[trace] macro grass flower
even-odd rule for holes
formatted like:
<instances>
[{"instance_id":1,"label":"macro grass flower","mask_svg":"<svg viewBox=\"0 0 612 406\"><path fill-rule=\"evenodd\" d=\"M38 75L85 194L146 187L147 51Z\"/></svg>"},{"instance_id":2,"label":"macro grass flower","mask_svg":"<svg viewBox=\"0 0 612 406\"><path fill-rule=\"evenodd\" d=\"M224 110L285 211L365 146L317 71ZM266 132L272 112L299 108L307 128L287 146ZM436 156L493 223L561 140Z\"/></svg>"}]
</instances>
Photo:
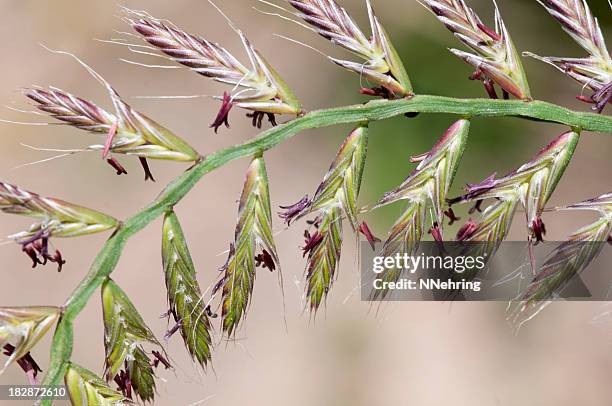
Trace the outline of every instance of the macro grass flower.
<instances>
[{"instance_id":1,"label":"macro grass flower","mask_svg":"<svg viewBox=\"0 0 612 406\"><path fill-rule=\"evenodd\" d=\"M374 209L401 201L405 202L405 207L400 217L395 221L383 246L381 256L386 257L392 257L397 254L404 255L412 255L417 251L427 223L427 215L431 212L431 228L437 230L443 228L447 195L464 152L470 127L470 121L463 119L453 124L438 141L430 152L419 157L420 161L417 167L409 177L398 187L384 196ZM385 282L395 282L401 277L401 269L395 268L386 268L379 276ZM388 295L389 291L385 289L378 289L372 292L372 300L384 299ZM449 212L452 222L457 218ZM432 232L433 236L441 235L441 232Z\"/></svg>"},{"instance_id":2,"label":"macro grass flower","mask_svg":"<svg viewBox=\"0 0 612 406\"><path fill-rule=\"evenodd\" d=\"M473 51L473 53L452 49L450 51L476 69L470 78L483 81L486 90L491 98L497 98L494 83L502 88L505 98L509 93L519 99L530 100L531 96L529 85L518 53L499 11L495 4L495 29L490 28L484 24L477 14L462 0L419 0L425 5L430 8L442 23L463 43Z\"/></svg>"},{"instance_id":3,"label":"macro grass flower","mask_svg":"<svg viewBox=\"0 0 612 406\"><path fill-rule=\"evenodd\" d=\"M230 249L229 256L226 264L222 269L223 275L213 290L214 295L218 289L222 289L222 323L223 331L229 336L233 335L240 322L244 318L250 302L253 290L257 267L266 268L270 271L281 270L272 231L272 219L268 181L265 163L262 155L258 154L252 160L247 172L239 204L238 219L235 231L235 237Z\"/></svg>"},{"instance_id":4,"label":"macro grass flower","mask_svg":"<svg viewBox=\"0 0 612 406\"><path fill-rule=\"evenodd\" d=\"M219 127L223 125L229 127L228 116L233 105L251 111L254 126L261 128L263 117L267 115L270 122L276 126L275 114L298 115L302 110L299 102L286 83L264 57L249 41L243 32L237 31L250 61L250 67L246 67L227 50L220 45L207 40L199 36L185 32L170 22L159 20L143 12L138 12L125 9L128 15L127 20L134 30L141 35L143 39L174 61L187 67L197 73L233 87L232 92L226 92L222 98L222 106L215 120L211 126L217 132Z\"/></svg>"},{"instance_id":5,"label":"macro grass flower","mask_svg":"<svg viewBox=\"0 0 612 406\"><path fill-rule=\"evenodd\" d=\"M0 212L31 217L39 221L28 228L30 229L8 236L13 240L20 244L24 252L32 260L34 268L39 264L44 265L48 262L56 262L60 271L65 262L58 249L53 254L49 250L49 238L54 237L74 237L106 231L115 228L119 225L117 220L105 214L54 198L43 197L35 193L24 190L14 185L0 182Z\"/></svg>"},{"instance_id":6,"label":"macro grass flower","mask_svg":"<svg viewBox=\"0 0 612 406\"><path fill-rule=\"evenodd\" d=\"M462 202L481 202L487 199L496 199L493 203L485 209L475 227L471 225L472 230L466 233L466 229L459 230L463 241L491 241L494 247L506 238L515 211L519 203L524 207L529 237L530 241L541 242L546 231L541 218L544 209L566 169L573 155L579 139L579 134L573 131L569 131L558 137L545 147L530 161L503 177L497 179L494 174L480 183L467 186L467 194L455 199L450 199L451 204Z\"/></svg>"},{"instance_id":7,"label":"macro grass flower","mask_svg":"<svg viewBox=\"0 0 612 406\"><path fill-rule=\"evenodd\" d=\"M360 104L304 112L291 90L240 30L231 25L241 39L251 65L243 65L227 49L143 12L125 10L130 27L147 43L138 46L123 39L105 41L126 46L135 53L164 58L231 87L220 98L222 105L211 127L229 126L229 115L234 106L246 109L257 128L266 117L275 125L278 113L296 117L243 142L203 156L170 131L130 107L102 77L73 55L109 93L115 110L109 113L95 104L55 88L34 88L24 91L40 110L66 125L106 137L104 143L87 148L99 152L118 173L127 173L115 156L119 154L138 156L148 178L152 178L147 159L160 159L189 162L193 165L169 184L144 208L123 221L79 206L27 192L0 182L0 211L34 217L38 223L13 237L36 265L47 262L65 263L60 253L49 251L49 238L75 236L113 229L90 269L60 308L0 308L0 349L25 370L30 383L44 367L43 385L59 385L64 378L73 404L118 404L156 400L156 367L172 368L166 352L126 294L110 279L130 238L163 215L162 260L167 291L168 313L176 323L167 330L165 340L179 331L193 362L207 372L211 359L213 326L220 321L221 339L233 340L251 304L257 268L277 271L282 289L279 257L274 240L269 185L263 154L305 130L348 124L356 126L345 140L311 200L308 195L278 214L289 225L308 216L304 247L306 304L313 319L326 300L339 271L345 218L356 235L363 234L374 249L377 239L367 223L359 220L358 200L362 184L371 123L417 113L450 114L460 117L429 152L411 159L417 166L408 179L380 200L378 207L405 200L406 207L387 236L382 252L413 253L427 230L443 249L445 216L451 224L459 220L450 205L470 201L479 215L466 219L455 238L460 242L479 242L490 259L505 238L516 213L523 207L530 250L547 232L541 216L575 151L580 133L612 134L612 117L575 111L532 98L520 58L496 7L494 29L487 27L463 0L422 0L471 51L452 51L476 69L471 78L481 80L491 99L501 86L503 99L513 96L521 100L493 100L413 94L406 70L368 0L366 4L372 33L365 34L335 0L288 0L303 25L352 53L359 61L330 58L336 63L363 78L362 93L387 99ZM240 158L251 158L238 207L238 215L226 265L221 268L209 300L204 302L187 242L174 210L204 176ZM465 146L471 120L491 117L532 120L564 126L567 131L522 166L499 179L495 174L479 184L469 185L465 194L455 199L447 198ZM603 73L607 57L596 20L582 1L541 0L590 54L585 68L572 65L568 71L596 92L590 100L600 110L611 94ZM72 362L76 319L96 290L101 287L104 328L104 369L102 379ZM531 300L535 308L561 287L572 272L555 264L575 265L575 273L595 257L595 250L577 251L563 244L534 282L524 302ZM565 208L597 209L603 218L570 236L578 242L595 240L600 246L610 239L609 195ZM28 351L56 322L49 364L39 367ZM314 68L304 78L310 86L322 82ZM219 319L209 305L218 299ZM477 276L456 272L463 279ZM386 280L394 280L398 274L389 273ZM49 406L53 401L44 399L41 406Z\"/></svg>"},{"instance_id":8,"label":"macro grass flower","mask_svg":"<svg viewBox=\"0 0 612 406\"><path fill-rule=\"evenodd\" d=\"M8 358L0 369L0 374L3 373L7 366L27 356L29 352L38 342L56 323L60 316L60 309L56 307L42 306L34 306L32 307L0 307L0 349L5 349L10 348L10 354Z\"/></svg>"},{"instance_id":9,"label":"macro grass flower","mask_svg":"<svg viewBox=\"0 0 612 406\"><path fill-rule=\"evenodd\" d=\"M146 159L167 160L186 162L194 162L200 159L200 155L184 141L169 130L136 110L123 101L116 91L105 81L99 78L106 87L113 103L115 110L114 114L107 112L93 103L56 88L51 88L47 90L34 88L25 90L25 96L37 103L37 108L64 123L89 132L107 135L105 144L92 145L87 149L95 151L102 151L103 158L120 174L128 174L114 157L106 159L109 155L120 154L138 157L145 172L145 180L154 180L147 163Z\"/></svg>"},{"instance_id":10,"label":"macro grass flower","mask_svg":"<svg viewBox=\"0 0 612 406\"><path fill-rule=\"evenodd\" d=\"M605 246L610 240L612 233L612 193L608 193L579 203L559 208L556 210L586 210L599 212L600 216L598 220L574 232L548 255L544 263L538 270L536 275L518 299L510 318L515 323L521 323L533 317L550 303L551 299L562 293L572 279L583 272L600 254Z\"/></svg>"},{"instance_id":11,"label":"macro grass flower","mask_svg":"<svg viewBox=\"0 0 612 406\"><path fill-rule=\"evenodd\" d=\"M585 0L537 0L560 24L563 28L590 56L582 58L562 57L544 57L528 52L524 54L540 60L553 66L568 76L581 84L584 88L589 87L594 93L589 97L579 96L578 99L595 105L593 109L601 113L612 97L612 59L606 45L598 20L594 16Z\"/></svg>"},{"instance_id":12,"label":"macro grass flower","mask_svg":"<svg viewBox=\"0 0 612 406\"><path fill-rule=\"evenodd\" d=\"M155 377L151 360L142 345L147 344L163 349L126 294L112 280L107 279L102 286L102 299L104 322L104 341L106 356L104 376L108 382L114 380L122 391L124 396L131 398L132 389L144 402L153 401L155 394ZM167 361L161 353L153 350L152 354L166 365Z\"/></svg>"},{"instance_id":13,"label":"macro grass flower","mask_svg":"<svg viewBox=\"0 0 612 406\"><path fill-rule=\"evenodd\" d=\"M357 201L360 189L367 151L368 135L367 126L361 125L351 132L342 145L312 200L303 199L295 205L286 207L287 211L279 214L288 223L314 213L317 217L308 223L314 228L313 232L306 230L304 235L306 239L303 249L304 254L307 258L307 267L306 274L307 288L306 293L311 311L316 312L326 297L334 281L341 252L342 238L342 226L343 214L348 219L354 231L358 232L361 227L357 218Z\"/></svg>"},{"instance_id":14,"label":"macro grass flower","mask_svg":"<svg viewBox=\"0 0 612 406\"><path fill-rule=\"evenodd\" d=\"M170 311L192 358L200 365L205 367L211 359L211 328L207 306L203 299L199 285L197 281L195 268L179 221L175 213L171 212L165 215L163 227L162 250L162 259L166 282Z\"/></svg>"},{"instance_id":15,"label":"macro grass flower","mask_svg":"<svg viewBox=\"0 0 612 406\"><path fill-rule=\"evenodd\" d=\"M331 61L344 68L357 74L376 86L372 88L361 88L362 93L387 98L403 97L412 95L412 86L403 63L393 45L389 36L375 14L370 0L366 1L371 30L371 34L369 38L362 32L346 10L334 0L287 0L298 11L295 15L313 27L313 31L361 58L364 62L357 62L330 57Z\"/></svg>"}]
</instances>

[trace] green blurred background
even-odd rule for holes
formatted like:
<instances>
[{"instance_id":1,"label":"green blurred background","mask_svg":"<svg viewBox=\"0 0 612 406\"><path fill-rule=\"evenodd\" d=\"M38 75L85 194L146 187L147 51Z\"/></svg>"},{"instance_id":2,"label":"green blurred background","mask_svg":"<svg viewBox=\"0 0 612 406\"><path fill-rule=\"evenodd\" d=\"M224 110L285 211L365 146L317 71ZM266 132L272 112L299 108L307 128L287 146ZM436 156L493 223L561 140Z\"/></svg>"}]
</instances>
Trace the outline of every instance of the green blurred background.
<instances>
[{"instance_id":1,"label":"green blurred background","mask_svg":"<svg viewBox=\"0 0 612 406\"><path fill-rule=\"evenodd\" d=\"M284 232L279 220L275 225L285 281L285 308L274 275L259 272L249 317L234 342L219 341L213 369L204 374L192 366L177 336L167 345L177 367L175 373L160 371L158 405L442 405L609 405L612 401L609 378L612 374L610 318L597 318L608 309L599 303L555 303L516 336L505 322L505 303L399 303L385 306L377 312L359 300L356 251L353 237L346 235L340 272L326 308L314 319L303 311L302 224ZM257 134L238 110L232 112L232 128L215 136L208 127L219 105L210 99L170 100L137 99L132 96L221 94L223 87L185 70L149 69L123 63L119 58L158 63L129 53L125 48L93 41L118 37L130 29L120 20L119 2L60 0L0 0L2 62L0 104L24 108L24 100L16 89L34 84L57 86L110 108L106 93L74 60L46 52L39 44L76 53L109 80L132 105L180 134L204 154L249 139ZM79 148L100 140L94 136L62 126L36 127L1 124L0 172L2 179L34 191L72 201L125 218L156 197L163 186L187 168L177 163L151 162L158 183L143 183L137 161L121 159L131 174L118 178L97 155L83 154L15 170L18 165L47 158L51 154L32 150L19 144L56 148ZM219 5L283 75L308 110L358 103L368 99L358 94L358 78L334 66L317 53L274 36L279 33L311 45L338 58L347 54L298 26L252 9L272 10L254 0L218 0ZM472 70L445 49L461 46L441 24L415 0L376 0L374 6L400 52L418 93L463 97L484 97L482 86L467 79ZM208 175L177 208L204 288L214 282L226 248L232 238L239 195L247 162L243 159ZM452 192L460 193L462 186L517 167L564 130L562 126L510 119L474 119L467 149ZM1 245L0 305L61 304L83 276L107 236L103 235L55 242L70 262L60 275L51 268L31 270L27 259L14 244ZM412 119L401 117L373 124L361 202L369 205L404 179L414 167L408 157L427 151L456 117L424 114ZM351 126L305 131L267 154L273 205L292 203L308 192L312 195ZM160 261L159 220L131 240L114 275L160 338L167 327L158 317L167 307ZM534 0L502 0L497 3L518 48L545 55L582 56L582 52ZM610 190L612 138L599 134L584 134L575 156L550 204L557 205L586 199ZM243 58L238 39L207 1L126 0L120 4L169 19L187 30L219 42ZM573 99L581 87L552 68L534 60L523 59L534 97L586 112L590 107ZM103 349L99 296L95 295L76 323L75 361L100 373L102 367ZM562 238L594 217L588 213L545 215L550 240ZM377 234L382 235L401 208L396 205L366 216ZM610 32L611 12L606 0L590 0L606 34ZM29 225L26 219L2 215L0 235L8 235ZM344 0L344 4L364 28L367 20L363 0ZM468 1L490 25L494 10L489 0ZM33 352L45 370L48 358L49 336ZM13 366L0 379L0 383L23 383L23 374ZM37 118L2 108L0 118L23 121ZM524 240L525 228L518 214L510 238Z\"/></svg>"}]
</instances>

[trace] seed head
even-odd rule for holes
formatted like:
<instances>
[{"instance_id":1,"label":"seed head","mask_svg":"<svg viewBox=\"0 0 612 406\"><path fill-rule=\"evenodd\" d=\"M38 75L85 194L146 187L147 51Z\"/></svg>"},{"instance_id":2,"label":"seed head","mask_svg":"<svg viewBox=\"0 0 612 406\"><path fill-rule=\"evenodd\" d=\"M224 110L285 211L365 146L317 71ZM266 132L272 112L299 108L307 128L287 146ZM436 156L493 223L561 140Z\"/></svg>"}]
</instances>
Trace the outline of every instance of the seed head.
<instances>
[{"instance_id":1,"label":"seed head","mask_svg":"<svg viewBox=\"0 0 612 406\"><path fill-rule=\"evenodd\" d=\"M316 312L331 288L341 252L342 238L342 220L343 214L347 217L354 231L359 232L361 226L357 218L357 203L366 156L368 139L368 130L366 126L358 126L346 139L340 148L323 181L319 186L312 201L303 200L296 205L288 207L288 213L280 216L289 220L298 219L309 214L317 214L317 219L310 224L317 230L313 235L306 231L306 241L303 254L308 256L306 275L307 283L307 294L309 298L311 310Z\"/></svg>"},{"instance_id":2,"label":"seed head","mask_svg":"<svg viewBox=\"0 0 612 406\"><path fill-rule=\"evenodd\" d=\"M494 89L491 94L492 85L489 81L496 83L506 92L520 99L531 99L530 91L526 76L518 53L511 39L508 31L501 17L499 10L495 5L495 29L488 28L473 10L462 0L420 0L429 7L443 24L462 42L475 53L471 53L451 48L452 53L474 67L476 71L471 78L483 80L491 97L495 94Z\"/></svg>"},{"instance_id":3,"label":"seed head","mask_svg":"<svg viewBox=\"0 0 612 406\"><path fill-rule=\"evenodd\" d=\"M56 88L49 88L49 90L35 89L27 89L24 94L36 103L38 109L65 123L90 132L107 134L107 145L91 145L89 150L102 150L105 158L108 152L154 159L190 162L199 159L199 154L184 141L159 124L134 109L122 100L116 91L104 81L115 108L115 114L109 113L92 103Z\"/></svg>"},{"instance_id":4,"label":"seed head","mask_svg":"<svg viewBox=\"0 0 612 406\"><path fill-rule=\"evenodd\" d=\"M588 52L589 56L584 58L548 57L539 56L532 53L524 53L528 56L533 57L551 65L586 87L588 87L595 92L590 98L579 97L579 99L595 104L594 109L601 113L612 97L612 59L607 49L601 29L597 19L592 14L585 0L537 0L556 20L560 22L564 30L584 49Z\"/></svg>"},{"instance_id":5,"label":"seed head","mask_svg":"<svg viewBox=\"0 0 612 406\"><path fill-rule=\"evenodd\" d=\"M549 300L562 292L571 280L587 268L599 255L608 241L612 231L612 193L608 193L596 198L580 203L560 208L557 210L589 210L598 211L601 215L598 220L574 232L562 243L548 255L545 262L519 299L520 303L511 317L514 322L527 320L548 305Z\"/></svg>"},{"instance_id":6,"label":"seed head","mask_svg":"<svg viewBox=\"0 0 612 406\"><path fill-rule=\"evenodd\" d=\"M284 81L269 63L251 44L243 33L238 31L242 42L250 61L250 68L246 67L224 48L199 36L188 33L168 22L157 19L145 13L127 10L127 20L134 30L141 35L143 39L177 63L181 64L202 75L232 86L233 90L229 99L224 101L223 107L212 126L217 130L219 126L227 122L229 111L233 105L258 113L264 113L272 116L276 114L299 114L301 110L300 103Z\"/></svg>"},{"instance_id":7,"label":"seed head","mask_svg":"<svg viewBox=\"0 0 612 406\"><path fill-rule=\"evenodd\" d=\"M267 174L264 160L261 155L257 155L253 159L248 169L239 205L238 221L236 226L234 242L221 280L218 285L222 290L222 308L223 330L229 337L233 334L241 321L245 316L251 298L256 272L257 263L264 265L270 269L275 268L280 268L279 261L273 237L271 209Z\"/></svg>"},{"instance_id":8,"label":"seed head","mask_svg":"<svg viewBox=\"0 0 612 406\"><path fill-rule=\"evenodd\" d=\"M170 311L179 328L185 344L192 358L204 367L211 360L211 346L210 322L206 309L206 304L203 298L197 281L195 268L181 227L176 215L172 212L166 215L163 226L162 253L162 259L165 275Z\"/></svg>"},{"instance_id":9,"label":"seed head","mask_svg":"<svg viewBox=\"0 0 612 406\"><path fill-rule=\"evenodd\" d=\"M107 383L92 372L73 363L70 363L65 374L65 383L72 405L79 405L117 406L130 403L128 399L119 392L112 389Z\"/></svg>"},{"instance_id":10,"label":"seed head","mask_svg":"<svg viewBox=\"0 0 612 406\"><path fill-rule=\"evenodd\" d=\"M6 349L5 346L10 345L11 351L8 359L0 369L0 375L8 365L28 355L29 352L57 321L60 316L60 309L55 307L0 307L0 349Z\"/></svg>"},{"instance_id":11,"label":"seed head","mask_svg":"<svg viewBox=\"0 0 612 406\"><path fill-rule=\"evenodd\" d=\"M364 89L364 94L381 95L387 98L404 97L412 94L412 88L406 70L389 37L374 12L370 0L367 0L367 5L372 34L369 40L355 23L346 10L334 0L288 0L291 5L299 11L295 14L312 26L315 32L336 44L348 50L365 61L360 63L329 57L331 61L348 70L356 73L381 88Z\"/></svg>"},{"instance_id":12,"label":"seed head","mask_svg":"<svg viewBox=\"0 0 612 406\"><path fill-rule=\"evenodd\" d=\"M116 219L99 212L57 199L45 197L29 192L11 184L0 182L0 210L6 213L16 214L31 217L41 221L30 226L28 230L15 234L9 237L22 245L22 251L32 260L34 268L39 264L44 265L48 262L57 263L60 272L65 261L58 249L53 252L49 251L49 238L54 237L73 237L105 231L117 227L119 223Z\"/></svg>"},{"instance_id":13,"label":"seed head","mask_svg":"<svg viewBox=\"0 0 612 406\"><path fill-rule=\"evenodd\" d=\"M512 201L521 202L526 211L527 223L530 239L537 241L542 241L542 233L545 229L541 220L541 216L547 203L554 191L573 155L579 139L578 133L571 131L561 135L544 148L530 161L504 177L496 179L494 174L479 184L467 185L468 194L456 199L452 199L451 203L462 201L476 201L491 198L498 199L498 203L489 211L485 210L479 222L479 228L467 240L484 238L484 240L505 238L507 231L507 227L501 227L505 222L499 223L490 217L494 212L504 216L510 215L510 222L514 208ZM496 232L492 234L489 232L483 233L484 229ZM488 228L497 223L496 227Z\"/></svg>"},{"instance_id":14,"label":"seed head","mask_svg":"<svg viewBox=\"0 0 612 406\"><path fill-rule=\"evenodd\" d=\"M437 228L442 226L445 214L446 198L464 151L469 131L470 124L469 120L459 120L450 127L429 153L419 158L420 163L410 176L395 190L386 194L382 200L374 207L377 208L400 201L406 201L406 207L391 229L382 249L382 256L408 255L412 255L418 248L422 238L428 212L432 212L431 224L437 224L431 232L441 240L441 231ZM381 279L388 282L397 281L401 274L401 270L393 268L384 270L380 275ZM375 290L372 297L374 300L385 297L389 292L385 290Z\"/></svg>"},{"instance_id":15,"label":"seed head","mask_svg":"<svg viewBox=\"0 0 612 406\"><path fill-rule=\"evenodd\" d=\"M115 380L124 383L122 389L125 395L130 394L132 389L144 401L152 401L155 393L155 386L154 373L151 362L142 345L147 343L163 350L161 346L136 309L127 296L112 280L108 279L102 286L102 297L104 324L104 341L106 354L105 371L104 375L107 381ZM122 367L126 368L119 373Z\"/></svg>"}]
</instances>

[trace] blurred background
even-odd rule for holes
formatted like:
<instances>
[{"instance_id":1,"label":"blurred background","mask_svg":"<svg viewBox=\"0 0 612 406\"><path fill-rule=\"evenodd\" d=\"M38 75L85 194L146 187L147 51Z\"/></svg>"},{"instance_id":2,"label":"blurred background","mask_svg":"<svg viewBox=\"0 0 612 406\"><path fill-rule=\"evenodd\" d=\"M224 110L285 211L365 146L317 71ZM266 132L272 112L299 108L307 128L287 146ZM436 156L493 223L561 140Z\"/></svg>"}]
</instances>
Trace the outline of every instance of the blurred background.
<instances>
[{"instance_id":1,"label":"blurred background","mask_svg":"<svg viewBox=\"0 0 612 406\"><path fill-rule=\"evenodd\" d=\"M555 303L515 335L505 320L505 303L392 303L376 311L359 299L355 240L347 233L338 278L326 305L314 319L303 308L302 223L284 232L279 219L277 242L284 272L284 303L275 274L259 271L248 318L234 340L228 343L218 335L213 367L204 373L192 365L177 333L167 345L177 370L158 372L158 405L442 405L609 405L612 401L612 322L603 303ZM179 100L140 99L133 96L221 94L224 87L184 69L152 69L123 63L120 58L159 63L130 53L126 48L94 41L119 37L130 28L121 20L120 5L143 10L223 45L243 59L240 41L208 1L158 1L0 0L2 64L0 105L27 109L20 87L53 85L110 108L106 91L71 58L50 53L38 44L75 53L99 72L136 108L173 130L204 154L253 138L257 133L239 110L232 111L232 128L215 135L209 127L219 103L206 98ZM144 183L137 159L120 158L130 175L119 177L96 154L86 153L16 169L20 165L50 157L53 153L32 150L20 144L49 148L74 149L101 142L99 137L65 126L22 126L1 123L0 179L39 193L78 203L125 219L155 198L164 186L188 167L172 162L150 161L157 183ZM358 94L358 78L337 68L315 52L274 36L281 33L336 57L348 55L301 27L253 9L272 9L253 0L217 1L282 75L309 110L367 101ZM483 86L466 78L472 70L445 48L461 46L441 24L415 0L376 0L374 5L406 64L417 93L464 97L484 97ZM234 231L238 200L248 161L240 159L206 176L176 208L184 228L203 289L215 281ZM1 245L0 305L60 305L84 276L107 234L53 242L69 261L61 274L53 266L31 270L29 261L15 244ZM459 194L464 183L480 181L495 171L502 174L520 165L565 129L560 126L506 118L474 120L467 149L451 195ZM398 118L373 124L361 202L368 205L401 182L413 170L408 157L427 151L456 117L423 114L414 119ZM273 207L294 202L315 190L350 126L305 131L266 154ZM159 315L168 309L160 257L160 220L130 240L113 277L128 294L159 338L168 327ZM497 1L518 49L546 55L580 56L584 54L535 0ZM579 201L610 191L612 138L598 134L585 134L550 206ZM97 293L76 321L73 360L101 374L104 355L100 300ZM550 67L531 59L524 60L534 97L586 112L590 107L574 99L581 87ZM545 214L549 240L561 239L595 217L586 213ZM401 209L401 204L367 215L368 223L381 237ZM9 235L31 224L27 218L2 215L0 235ZM607 0L589 1L608 34L612 20ZM355 19L367 30L364 0L343 0ZM468 3L492 26L493 7L490 0L472 0ZM18 121L45 120L2 107L1 119ZM32 353L45 370L51 334ZM24 383L23 373L14 365L0 379L0 383ZM518 214L510 238L524 240L524 222Z\"/></svg>"}]
</instances>

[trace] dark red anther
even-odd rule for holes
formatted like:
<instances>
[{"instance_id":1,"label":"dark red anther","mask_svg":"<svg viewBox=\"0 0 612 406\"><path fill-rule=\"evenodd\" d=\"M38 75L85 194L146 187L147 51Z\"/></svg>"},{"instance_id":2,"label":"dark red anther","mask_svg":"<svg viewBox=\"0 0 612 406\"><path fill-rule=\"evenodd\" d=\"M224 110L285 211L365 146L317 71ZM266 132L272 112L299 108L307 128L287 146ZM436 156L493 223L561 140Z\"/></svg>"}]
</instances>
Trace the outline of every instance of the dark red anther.
<instances>
[{"instance_id":1,"label":"dark red anther","mask_svg":"<svg viewBox=\"0 0 612 406\"><path fill-rule=\"evenodd\" d=\"M473 214L475 212L482 213L482 206L483 200L477 200L475 204L470 208L468 212L469 214Z\"/></svg>"},{"instance_id":2,"label":"dark red anther","mask_svg":"<svg viewBox=\"0 0 612 406\"><path fill-rule=\"evenodd\" d=\"M261 254L259 254L255 257L256 263L256 267L261 267L269 269L270 272L272 272L276 269L276 265L274 260L273 258L267 250L263 249Z\"/></svg>"},{"instance_id":3,"label":"dark red anther","mask_svg":"<svg viewBox=\"0 0 612 406\"><path fill-rule=\"evenodd\" d=\"M219 316L211 310L211 306L209 305L207 305L205 309L205 312L208 317L212 318L216 318Z\"/></svg>"},{"instance_id":4,"label":"dark red anther","mask_svg":"<svg viewBox=\"0 0 612 406\"><path fill-rule=\"evenodd\" d=\"M222 103L221 107L214 121L210 126L210 128L214 128L214 132L218 134L218 129L223 125L230 129L229 120L229 113L233 107L234 103L229 92L225 91L223 96Z\"/></svg>"},{"instance_id":5,"label":"dark red anther","mask_svg":"<svg viewBox=\"0 0 612 406\"><path fill-rule=\"evenodd\" d=\"M296 203L292 205L286 206L280 206L281 210L282 209L286 211L278 213L279 217L283 219L287 225L290 225L293 220L304 212L308 208L310 207L311 202L306 194L301 200Z\"/></svg>"},{"instance_id":6,"label":"dark red anther","mask_svg":"<svg viewBox=\"0 0 612 406\"><path fill-rule=\"evenodd\" d=\"M224 285L225 281L225 278L222 278L213 286L212 291L212 295L216 294Z\"/></svg>"},{"instance_id":7,"label":"dark red anther","mask_svg":"<svg viewBox=\"0 0 612 406\"><path fill-rule=\"evenodd\" d=\"M110 157L112 158L107 159L107 163L116 170L118 176L119 175L127 174L128 173L126 169L114 158Z\"/></svg>"},{"instance_id":8,"label":"dark red anther","mask_svg":"<svg viewBox=\"0 0 612 406\"><path fill-rule=\"evenodd\" d=\"M58 250L56 250L53 256L49 257L48 259L52 262L57 263L58 267L57 271L61 273L63 266L66 262L63 258L61 252Z\"/></svg>"},{"instance_id":9,"label":"dark red anther","mask_svg":"<svg viewBox=\"0 0 612 406\"><path fill-rule=\"evenodd\" d=\"M301 248L304 252L303 251L303 256L310 255L311 251L315 248L322 242L323 238L323 237L318 231L314 233L316 234L311 235L307 230L305 233L305 246Z\"/></svg>"},{"instance_id":10,"label":"dark red anther","mask_svg":"<svg viewBox=\"0 0 612 406\"><path fill-rule=\"evenodd\" d=\"M478 228L478 224L475 222L470 218L458 231L456 236L456 240L459 241L465 241L471 237Z\"/></svg>"},{"instance_id":11,"label":"dark red anther","mask_svg":"<svg viewBox=\"0 0 612 406\"><path fill-rule=\"evenodd\" d=\"M311 220L307 220L306 223L311 226L315 227L317 230L320 226L322 221L322 217L318 216Z\"/></svg>"},{"instance_id":12,"label":"dark red anther","mask_svg":"<svg viewBox=\"0 0 612 406\"><path fill-rule=\"evenodd\" d=\"M182 326L182 319L181 319L170 329L166 332L164 336L164 340L169 340Z\"/></svg>"},{"instance_id":13,"label":"dark red anther","mask_svg":"<svg viewBox=\"0 0 612 406\"><path fill-rule=\"evenodd\" d=\"M482 70L478 69L476 71L472 73L469 77L470 80L482 80L482 74L483 74Z\"/></svg>"},{"instance_id":14,"label":"dark red anther","mask_svg":"<svg viewBox=\"0 0 612 406\"><path fill-rule=\"evenodd\" d=\"M164 365L165 369L169 369L172 367L169 361L159 352L153 349L152 353L155 358L154 363L154 365L156 368L158 364L161 363Z\"/></svg>"},{"instance_id":15,"label":"dark red anther","mask_svg":"<svg viewBox=\"0 0 612 406\"><path fill-rule=\"evenodd\" d=\"M490 99L498 99L498 96L494 86L494 82L489 78L486 78L482 80L486 91Z\"/></svg>"},{"instance_id":16,"label":"dark red anther","mask_svg":"<svg viewBox=\"0 0 612 406\"><path fill-rule=\"evenodd\" d=\"M26 374L29 385L38 385L39 383L37 378L38 372L42 372L42 370L33 358L29 352L19 359L16 362ZM8 343L3 346L4 355L11 356L14 352L16 348Z\"/></svg>"},{"instance_id":17,"label":"dark red anther","mask_svg":"<svg viewBox=\"0 0 612 406\"><path fill-rule=\"evenodd\" d=\"M267 116L268 120L273 127L277 126L277 124L275 115L271 113L267 113L259 111L255 111L246 115L247 117L252 118L252 126L257 128L260 129L262 128L263 118Z\"/></svg>"},{"instance_id":18,"label":"dark red anther","mask_svg":"<svg viewBox=\"0 0 612 406\"><path fill-rule=\"evenodd\" d=\"M436 222L434 222L433 225L428 232L428 233L432 235L432 236L436 242L443 242L443 238L441 230L439 224Z\"/></svg>"},{"instance_id":19,"label":"dark red anther","mask_svg":"<svg viewBox=\"0 0 612 406\"><path fill-rule=\"evenodd\" d=\"M132 387L131 380L129 376L126 371L122 370L114 377L114 382L118 385L118 389L122 392L123 396L129 399L132 399Z\"/></svg>"},{"instance_id":20,"label":"dark red anther","mask_svg":"<svg viewBox=\"0 0 612 406\"><path fill-rule=\"evenodd\" d=\"M22 247L22 251L32 260L32 268L36 268L40 263L42 266L42 262L39 260L37 252L31 243L27 245L23 245Z\"/></svg>"},{"instance_id":21,"label":"dark red anther","mask_svg":"<svg viewBox=\"0 0 612 406\"><path fill-rule=\"evenodd\" d=\"M531 227L532 230L536 239L536 243L545 241L544 240L543 238L546 233L546 228L541 218L540 217L536 217L533 221Z\"/></svg>"},{"instance_id":22,"label":"dark red anther","mask_svg":"<svg viewBox=\"0 0 612 406\"><path fill-rule=\"evenodd\" d=\"M395 95L388 89L384 87L380 86L379 87L369 88L365 87L361 87L359 91L360 94L373 97L380 97L384 99L388 99L391 100L395 98Z\"/></svg>"},{"instance_id":23,"label":"dark red anther","mask_svg":"<svg viewBox=\"0 0 612 406\"><path fill-rule=\"evenodd\" d=\"M461 220L461 218L457 217L452 208L447 209L449 210L444 211L444 215L448 217L449 219L449 224L447 225L451 226L457 221Z\"/></svg>"},{"instance_id":24,"label":"dark red anther","mask_svg":"<svg viewBox=\"0 0 612 406\"><path fill-rule=\"evenodd\" d=\"M607 240L608 244L612 245L612 235L608 236Z\"/></svg>"},{"instance_id":25,"label":"dark red anther","mask_svg":"<svg viewBox=\"0 0 612 406\"><path fill-rule=\"evenodd\" d=\"M376 242L380 242L381 240L374 235L366 222L365 221L361 223L359 228L359 232L365 236L373 251L374 249L375 251L375 246Z\"/></svg>"},{"instance_id":26,"label":"dark red anther","mask_svg":"<svg viewBox=\"0 0 612 406\"><path fill-rule=\"evenodd\" d=\"M143 157L139 157L139 161L144 171L145 175L145 181L151 180L151 181L155 182L155 180L148 164L148 163L147 159Z\"/></svg>"}]
</instances>

